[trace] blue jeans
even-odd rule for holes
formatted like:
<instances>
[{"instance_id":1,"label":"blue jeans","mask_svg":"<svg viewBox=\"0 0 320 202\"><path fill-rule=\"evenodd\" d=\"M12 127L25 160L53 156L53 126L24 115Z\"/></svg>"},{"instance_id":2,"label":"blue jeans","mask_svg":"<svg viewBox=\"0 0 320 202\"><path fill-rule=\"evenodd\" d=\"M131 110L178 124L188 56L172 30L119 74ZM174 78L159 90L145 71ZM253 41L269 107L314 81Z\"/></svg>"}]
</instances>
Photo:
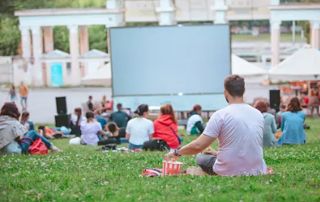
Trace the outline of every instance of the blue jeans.
<instances>
[{"instance_id":1,"label":"blue jeans","mask_svg":"<svg viewBox=\"0 0 320 202\"><path fill-rule=\"evenodd\" d=\"M30 146L36 139L40 138L45 145L46 145L48 149L50 149L52 145L46 138L38 134L36 131L32 130L30 131L28 131L24 136L21 141L21 145L20 143L22 153L28 153L28 150Z\"/></svg>"},{"instance_id":2,"label":"blue jeans","mask_svg":"<svg viewBox=\"0 0 320 202\"><path fill-rule=\"evenodd\" d=\"M129 142L128 149L131 150L138 149L142 149L143 145L137 145L130 143Z\"/></svg>"},{"instance_id":3,"label":"blue jeans","mask_svg":"<svg viewBox=\"0 0 320 202\"><path fill-rule=\"evenodd\" d=\"M27 97L22 96L21 99L21 105L23 109L26 109L27 107Z\"/></svg>"}]
</instances>

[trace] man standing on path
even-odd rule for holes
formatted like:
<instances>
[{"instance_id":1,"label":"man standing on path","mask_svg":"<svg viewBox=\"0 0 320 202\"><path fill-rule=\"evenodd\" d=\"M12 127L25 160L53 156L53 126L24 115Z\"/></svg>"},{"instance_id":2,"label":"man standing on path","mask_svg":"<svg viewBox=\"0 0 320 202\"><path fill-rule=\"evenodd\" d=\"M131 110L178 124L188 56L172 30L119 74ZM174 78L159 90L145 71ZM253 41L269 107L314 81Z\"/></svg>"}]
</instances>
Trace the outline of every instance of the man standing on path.
<instances>
[{"instance_id":1,"label":"man standing on path","mask_svg":"<svg viewBox=\"0 0 320 202\"><path fill-rule=\"evenodd\" d=\"M25 85L22 81L19 87L19 91L21 102L22 111L26 111L27 109L27 101L29 90L27 86L28 85Z\"/></svg>"},{"instance_id":2,"label":"man standing on path","mask_svg":"<svg viewBox=\"0 0 320 202\"><path fill-rule=\"evenodd\" d=\"M264 120L262 114L257 110L249 105L244 103L243 95L245 90L245 86L244 79L237 75L231 75L224 80L224 95L229 105L223 109L219 110L212 115L203 133L197 139L178 150L171 152L166 155L167 158L176 158L182 155L190 155L197 154L196 161L199 166L207 173L213 175L231 176L246 175L258 175L267 173L267 167L263 157L263 134ZM219 144L217 154L198 154L210 146L217 138Z\"/></svg>"}]
</instances>

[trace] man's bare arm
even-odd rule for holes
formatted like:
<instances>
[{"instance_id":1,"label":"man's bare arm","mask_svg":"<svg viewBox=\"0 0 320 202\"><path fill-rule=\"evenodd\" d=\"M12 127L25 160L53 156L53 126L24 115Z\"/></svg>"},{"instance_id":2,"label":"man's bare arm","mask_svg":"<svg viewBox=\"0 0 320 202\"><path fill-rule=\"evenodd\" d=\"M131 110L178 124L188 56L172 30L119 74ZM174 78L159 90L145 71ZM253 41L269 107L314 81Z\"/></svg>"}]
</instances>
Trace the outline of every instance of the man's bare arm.
<instances>
[{"instance_id":1,"label":"man's bare arm","mask_svg":"<svg viewBox=\"0 0 320 202\"><path fill-rule=\"evenodd\" d=\"M196 154L201 152L212 144L212 142L214 142L216 138L210 137L203 134L196 139L190 143L184 146L180 149L179 150L179 155L191 155Z\"/></svg>"}]
</instances>

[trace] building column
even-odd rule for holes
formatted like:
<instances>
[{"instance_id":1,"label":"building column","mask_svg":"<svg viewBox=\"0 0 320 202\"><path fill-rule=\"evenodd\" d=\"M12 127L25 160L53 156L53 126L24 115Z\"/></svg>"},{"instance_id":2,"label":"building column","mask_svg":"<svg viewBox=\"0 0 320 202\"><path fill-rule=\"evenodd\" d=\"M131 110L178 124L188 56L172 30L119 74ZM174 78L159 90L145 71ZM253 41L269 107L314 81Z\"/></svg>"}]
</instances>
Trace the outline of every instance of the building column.
<instances>
[{"instance_id":1,"label":"building column","mask_svg":"<svg viewBox=\"0 0 320 202\"><path fill-rule=\"evenodd\" d=\"M312 21L311 24L311 44L312 48L319 49L320 49L320 21Z\"/></svg>"},{"instance_id":2,"label":"building column","mask_svg":"<svg viewBox=\"0 0 320 202\"><path fill-rule=\"evenodd\" d=\"M20 27L21 34L22 50L22 56L28 63L30 62L31 54L31 44L30 31L29 27Z\"/></svg>"},{"instance_id":3,"label":"building column","mask_svg":"<svg viewBox=\"0 0 320 202\"><path fill-rule=\"evenodd\" d=\"M42 86L43 84L43 75L41 57L42 57L43 49L42 31L41 27L37 26L31 28L32 34L32 41L33 59L32 76L32 85L35 86Z\"/></svg>"},{"instance_id":4,"label":"building column","mask_svg":"<svg viewBox=\"0 0 320 202\"><path fill-rule=\"evenodd\" d=\"M271 59L272 67L277 65L280 61L280 29L281 21L270 21L271 25L271 55L272 55Z\"/></svg>"},{"instance_id":5,"label":"building column","mask_svg":"<svg viewBox=\"0 0 320 202\"><path fill-rule=\"evenodd\" d=\"M44 48L44 52L47 53L54 50L54 45L53 32L53 28L51 27L43 27L43 34Z\"/></svg>"},{"instance_id":6,"label":"building column","mask_svg":"<svg viewBox=\"0 0 320 202\"><path fill-rule=\"evenodd\" d=\"M123 3L121 0L107 0L106 3L106 7L109 9L117 9L121 7Z\"/></svg>"},{"instance_id":7,"label":"building column","mask_svg":"<svg viewBox=\"0 0 320 202\"><path fill-rule=\"evenodd\" d=\"M79 26L80 49L80 55L82 55L88 51L89 51L89 40L88 27L86 26ZM84 62L80 62L80 73L81 77L84 77L85 75L85 69L87 68L85 63Z\"/></svg>"},{"instance_id":8,"label":"building column","mask_svg":"<svg viewBox=\"0 0 320 202\"><path fill-rule=\"evenodd\" d=\"M107 23L107 27L111 27L124 26L125 24L125 14L124 1L122 0L107 0L106 3L106 7L108 10L112 10L113 12L112 16Z\"/></svg>"},{"instance_id":9,"label":"building column","mask_svg":"<svg viewBox=\"0 0 320 202\"><path fill-rule=\"evenodd\" d=\"M78 62L79 54L79 35L78 26L76 25L70 25L69 27L68 25L69 33L69 41L71 60L71 82L70 80L71 85L80 85L80 79L81 81L80 75L79 60Z\"/></svg>"},{"instance_id":10,"label":"building column","mask_svg":"<svg viewBox=\"0 0 320 202\"><path fill-rule=\"evenodd\" d=\"M81 55L87 52L88 50L89 52L89 40L88 27L86 26L79 26L79 31L80 37L79 35L80 41L80 55Z\"/></svg>"},{"instance_id":11,"label":"building column","mask_svg":"<svg viewBox=\"0 0 320 202\"><path fill-rule=\"evenodd\" d=\"M270 4L273 6L277 6L280 5L280 0L271 0Z\"/></svg>"},{"instance_id":12,"label":"building column","mask_svg":"<svg viewBox=\"0 0 320 202\"><path fill-rule=\"evenodd\" d=\"M44 44L43 45L44 49L44 53L46 53L50 52L54 50L54 43L53 32L53 28L51 27L43 27L43 40ZM50 70L50 65L45 63L42 64L43 77L44 85L47 86L49 85L48 78L48 70Z\"/></svg>"},{"instance_id":13,"label":"building column","mask_svg":"<svg viewBox=\"0 0 320 202\"><path fill-rule=\"evenodd\" d=\"M176 24L176 11L175 6L172 0L160 0L160 7L156 8L156 12L159 13L159 25L172 25Z\"/></svg>"},{"instance_id":14,"label":"building column","mask_svg":"<svg viewBox=\"0 0 320 202\"><path fill-rule=\"evenodd\" d=\"M215 0L215 3L213 7L211 7L211 10L215 11L215 16L214 23L217 24L227 24L227 22L228 22L226 17L228 8L226 4L225 0Z\"/></svg>"}]
</instances>

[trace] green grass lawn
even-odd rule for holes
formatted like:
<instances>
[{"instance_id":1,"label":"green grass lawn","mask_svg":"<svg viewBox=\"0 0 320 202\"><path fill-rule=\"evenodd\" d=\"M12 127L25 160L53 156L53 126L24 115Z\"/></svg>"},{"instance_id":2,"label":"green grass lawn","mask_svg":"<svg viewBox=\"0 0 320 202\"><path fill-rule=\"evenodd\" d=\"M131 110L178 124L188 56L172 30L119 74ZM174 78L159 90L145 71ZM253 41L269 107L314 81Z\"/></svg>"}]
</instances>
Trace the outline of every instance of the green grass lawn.
<instances>
[{"instance_id":1,"label":"green grass lawn","mask_svg":"<svg viewBox=\"0 0 320 202\"><path fill-rule=\"evenodd\" d=\"M312 127L307 131L308 139L307 145L297 146L285 146L277 148L266 149L265 156L267 164L273 168L275 173L272 175L253 177L187 176L147 178L139 176L144 168L160 167L164 153L158 152L127 153L99 152L97 148L85 146L69 146L66 140L58 140L54 143L63 149L62 153L52 154L45 156L28 156L24 155L14 156L0 156L0 201L163 201L283 201L320 201L320 119L308 119L307 123ZM195 165L194 158L190 156L181 158L185 168ZM187 137L185 142L190 142L191 138Z\"/></svg>"}]
</instances>

